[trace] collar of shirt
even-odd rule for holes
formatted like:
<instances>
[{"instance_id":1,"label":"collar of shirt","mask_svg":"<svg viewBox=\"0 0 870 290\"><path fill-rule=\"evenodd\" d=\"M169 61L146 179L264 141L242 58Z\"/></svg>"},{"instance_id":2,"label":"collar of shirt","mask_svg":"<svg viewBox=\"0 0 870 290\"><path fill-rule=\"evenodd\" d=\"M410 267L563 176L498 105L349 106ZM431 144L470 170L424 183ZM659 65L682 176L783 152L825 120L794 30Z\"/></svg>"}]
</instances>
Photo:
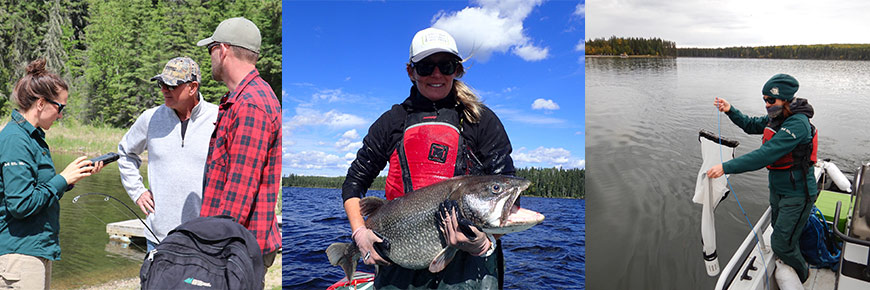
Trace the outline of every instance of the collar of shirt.
<instances>
[{"instance_id":1,"label":"collar of shirt","mask_svg":"<svg viewBox=\"0 0 870 290\"><path fill-rule=\"evenodd\" d=\"M38 137L44 140L45 136L44 131L40 128L35 127L27 121L21 113L17 109L12 111L11 120L20 126L29 136Z\"/></svg>"},{"instance_id":2,"label":"collar of shirt","mask_svg":"<svg viewBox=\"0 0 870 290\"><path fill-rule=\"evenodd\" d=\"M259 76L259 71L255 68L250 72L246 76L233 91L229 92L222 97L220 102L220 106L223 107L230 104L235 103L237 98L240 94L250 83L253 79Z\"/></svg>"}]
</instances>

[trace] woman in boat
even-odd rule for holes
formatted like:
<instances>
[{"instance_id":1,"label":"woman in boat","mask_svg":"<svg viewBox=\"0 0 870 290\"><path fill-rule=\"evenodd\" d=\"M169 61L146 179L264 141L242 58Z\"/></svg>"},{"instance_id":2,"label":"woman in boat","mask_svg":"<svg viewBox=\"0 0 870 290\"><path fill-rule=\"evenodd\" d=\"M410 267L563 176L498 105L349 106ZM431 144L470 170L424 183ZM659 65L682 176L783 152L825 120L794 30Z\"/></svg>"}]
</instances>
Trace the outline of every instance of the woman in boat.
<instances>
[{"instance_id":1,"label":"woman in boat","mask_svg":"<svg viewBox=\"0 0 870 290\"><path fill-rule=\"evenodd\" d=\"M17 104L18 109L12 111L10 120L0 133L0 288L31 289L50 289L51 261L60 259L59 224L60 199L76 182L101 170L103 162L93 164L83 156L72 161L60 174L56 173L49 149L45 141L45 133L57 119L61 118L68 99L68 88L66 83L55 74L45 71L45 59L38 59L28 64L25 75L15 84L12 98Z\"/></svg>"},{"instance_id":2,"label":"woman in boat","mask_svg":"<svg viewBox=\"0 0 870 290\"><path fill-rule=\"evenodd\" d=\"M763 134L761 147L737 158L711 168L707 173L708 177L715 178L723 175L757 170L767 166L769 170L769 180L771 219L774 231L771 238L772 247L777 257L794 269L803 283L808 277L808 267L799 249L799 239L818 194L817 186L812 167L816 160L817 144L817 136L815 128L809 121L814 113L812 106L804 99L794 96L799 87L798 81L792 76L785 74L776 74L763 85L762 93L768 114L760 117L749 117L723 99L715 98L714 105L722 112L726 113L732 122L749 134Z\"/></svg>"},{"instance_id":3,"label":"woman in boat","mask_svg":"<svg viewBox=\"0 0 870 290\"><path fill-rule=\"evenodd\" d=\"M496 174L513 175L515 171L511 157L511 144L501 122L493 112L481 103L476 95L459 79L465 71L453 36L442 30L430 28L417 32L412 41L406 72L412 84L408 97L400 104L395 105L376 120L364 138L363 145L349 169L342 190L344 205L351 227L353 239L363 255L364 264L380 264L374 283L377 289L437 288L466 287L462 289L494 289L503 283L503 258L499 243L494 237L472 228L475 236L466 236L459 230L445 230L448 244L461 250L446 269L436 274L430 273L427 269L413 270L394 265L379 255L376 247L383 240L366 227L360 211L359 201L380 171L390 162L385 191L388 200L399 197L413 190L454 176L474 174ZM444 224L455 224L456 215L449 215Z\"/></svg>"}]
</instances>

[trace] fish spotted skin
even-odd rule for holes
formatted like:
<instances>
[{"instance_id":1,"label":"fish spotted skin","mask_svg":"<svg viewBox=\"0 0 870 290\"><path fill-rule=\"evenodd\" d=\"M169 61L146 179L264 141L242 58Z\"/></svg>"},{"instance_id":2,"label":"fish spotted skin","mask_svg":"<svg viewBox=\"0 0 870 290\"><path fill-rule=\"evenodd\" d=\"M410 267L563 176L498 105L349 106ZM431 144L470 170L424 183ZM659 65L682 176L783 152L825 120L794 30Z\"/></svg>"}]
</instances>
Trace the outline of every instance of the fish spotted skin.
<instances>
[{"instance_id":1,"label":"fish spotted skin","mask_svg":"<svg viewBox=\"0 0 870 290\"><path fill-rule=\"evenodd\" d=\"M460 215L485 232L500 234L524 230L542 221L544 217L538 213L519 219L514 218L509 221L508 217L517 211L513 205L520 193L531 185L529 181L521 178L498 175L490 176L464 176L456 177L422 188L390 201L374 197L367 197L360 200L361 213L366 217L365 226L389 242L389 249L380 254L391 262L408 269L427 269L438 257L449 263L456 250L448 247L439 228L438 209L441 203L448 200L456 200ZM334 243L326 250L331 264L341 266L348 277L352 277L360 254L355 244Z\"/></svg>"}]
</instances>

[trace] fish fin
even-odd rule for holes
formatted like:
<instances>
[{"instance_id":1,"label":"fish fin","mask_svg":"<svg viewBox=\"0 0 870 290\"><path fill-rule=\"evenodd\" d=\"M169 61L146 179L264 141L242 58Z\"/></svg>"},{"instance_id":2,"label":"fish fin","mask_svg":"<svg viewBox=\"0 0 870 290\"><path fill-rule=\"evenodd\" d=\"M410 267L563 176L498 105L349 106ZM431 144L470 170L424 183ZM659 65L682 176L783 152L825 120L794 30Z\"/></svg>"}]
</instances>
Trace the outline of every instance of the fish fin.
<instances>
[{"instance_id":1,"label":"fish fin","mask_svg":"<svg viewBox=\"0 0 870 290\"><path fill-rule=\"evenodd\" d=\"M339 265L344 271L348 280L351 281L357 265L357 261L359 258L359 254L356 245L348 243L333 243L325 250L329 261L333 265Z\"/></svg>"},{"instance_id":2,"label":"fish fin","mask_svg":"<svg viewBox=\"0 0 870 290\"><path fill-rule=\"evenodd\" d=\"M369 216L375 213L382 206L386 203L386 200L376 197L366 197L361 199L359 203L360 203L360 208L362 216Z\"/></svg>"},{"instance_id":3,"label":"fish fin","mask_svg":"<svg viewBox=\"0 0 870 290\"><path fill-rule=\"evenodd\" d=\"M430 264L428 270L433 273L437 273L445 269L447 265L451 262L458 250L452 247L446 247L439 252Z\"/></svg>"}]
</instances>

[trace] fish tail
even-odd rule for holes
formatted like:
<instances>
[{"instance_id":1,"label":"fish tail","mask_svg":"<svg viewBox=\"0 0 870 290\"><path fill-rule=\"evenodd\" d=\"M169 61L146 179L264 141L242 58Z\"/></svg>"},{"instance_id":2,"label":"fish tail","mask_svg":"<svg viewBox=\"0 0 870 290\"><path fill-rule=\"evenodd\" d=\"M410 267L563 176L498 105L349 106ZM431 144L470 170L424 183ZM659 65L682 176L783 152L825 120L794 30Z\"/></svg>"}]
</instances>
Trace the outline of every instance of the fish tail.
<instances>
[{"instance_id":1,"label":"fish tail","mask_svg":"<svg viewBox=\"0 0 870 290\"><path fill-rule=\"evenodd\" d=\"M342 268L346 275L348 282L352 280L360 254L355 244L345 243L333 243L325 250L329 261L333 265L337 265Z\"/></svg>"}]
</instances>

